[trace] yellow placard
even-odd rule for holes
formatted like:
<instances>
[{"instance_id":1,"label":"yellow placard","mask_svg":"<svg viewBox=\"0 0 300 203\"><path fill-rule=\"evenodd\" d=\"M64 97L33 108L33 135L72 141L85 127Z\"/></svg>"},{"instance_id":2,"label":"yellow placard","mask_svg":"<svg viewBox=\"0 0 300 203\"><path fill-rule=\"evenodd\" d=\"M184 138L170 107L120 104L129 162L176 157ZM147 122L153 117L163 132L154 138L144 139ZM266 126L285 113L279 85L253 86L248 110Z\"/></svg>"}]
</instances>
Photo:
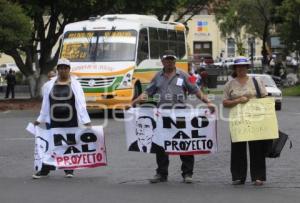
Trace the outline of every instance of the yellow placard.
<instances>
[{"instance_id":1,"label":"yellow placard","mask_svg":"<svg viewBox=\"0 0 300 203\"><path fill-rule=\"evenodd\" d=\"M278 126L277 119L275 111L275 102L273 97L267 97L269 98L252 99L248 102L244 104L239 104L234 107L230 110L229 117L229 125L231 136L232 142L252 141L257 140L262 140L273 139L278 138Z\"/></svg>"}]
</instances>

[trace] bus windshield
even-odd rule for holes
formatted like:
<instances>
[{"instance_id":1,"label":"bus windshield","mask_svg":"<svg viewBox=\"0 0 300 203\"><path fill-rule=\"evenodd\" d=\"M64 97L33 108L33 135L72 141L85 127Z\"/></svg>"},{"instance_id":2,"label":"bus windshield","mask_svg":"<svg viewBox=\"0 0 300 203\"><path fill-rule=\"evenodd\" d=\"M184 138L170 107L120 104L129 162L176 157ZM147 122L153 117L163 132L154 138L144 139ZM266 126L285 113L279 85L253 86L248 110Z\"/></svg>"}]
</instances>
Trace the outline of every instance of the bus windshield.
<instances>
[{"instance_id":1,"label":"bus windshield","mask_svg":"<svg viewBox=\"0 0 300 203\"><path fill-rule=\"evenodd\" d=\"M62 47L61 57L66 58L73 62L100 62L123 61L134 61L135 57L137 38L137 32L132 30L109 30L107 31L91 31L69 32L65 34Z\"/></svg>"}]
</instances>

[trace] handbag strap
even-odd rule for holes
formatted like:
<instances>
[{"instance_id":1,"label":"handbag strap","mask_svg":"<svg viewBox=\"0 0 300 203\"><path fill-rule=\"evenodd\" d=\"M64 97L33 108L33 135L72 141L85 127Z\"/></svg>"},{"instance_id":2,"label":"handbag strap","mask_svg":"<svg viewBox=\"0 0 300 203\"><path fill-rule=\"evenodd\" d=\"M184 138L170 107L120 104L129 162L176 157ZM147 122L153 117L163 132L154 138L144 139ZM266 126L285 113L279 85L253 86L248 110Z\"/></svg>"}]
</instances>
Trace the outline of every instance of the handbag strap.
<instances>
[{"instance_id":1,"label":"handbag strap","mask_svg":"<svg viewBox=\"0 0 300 203\"><path fill-rule=\"evenodd\" d=\"M257 98L261 98L261 94L260 89L258 85L258 83L255 77L252 77L253 82L256 90L257 96Z\"/></svg>"}]
</instances>

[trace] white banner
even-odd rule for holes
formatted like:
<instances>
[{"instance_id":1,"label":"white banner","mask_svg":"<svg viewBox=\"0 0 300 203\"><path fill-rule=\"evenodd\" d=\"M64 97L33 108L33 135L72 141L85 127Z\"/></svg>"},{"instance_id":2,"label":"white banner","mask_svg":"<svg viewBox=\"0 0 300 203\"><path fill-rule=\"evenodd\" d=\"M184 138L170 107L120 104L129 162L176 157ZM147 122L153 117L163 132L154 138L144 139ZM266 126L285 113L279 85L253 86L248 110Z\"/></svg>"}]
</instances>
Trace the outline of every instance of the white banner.
<instances>
[{"instance_id":1,"label":"white banner","mask_svg":"<svg viewBox=\"0 0 300 203\"><path fill-rule=\"evenodd\" d=\"M104 138L103 130L102 126L94 126L90 128L54 128L47 130L41 128L37 126L35 127L30 123L27 128L28 131L35 135L35 152L34 156L35 160L35 170L37 171L41 170L42 164L49 166L53 170L58 169L71 170L75 169L92 168L101 166L105 166L107 164L105 143Z\"/></svg>"},{"instance_id":2,"label":"white banner","mask_svg":"<svg viewBox=\"0 0 300 203\"><path fill-rule=\"evenodd\" d=\"M216 119L216 115L210 113L208 109L170 109L136 108L132 108L125 112L125 128L128 151L135 151L149 153L154 153L164 151L169 154L178 155L206 154L216 152L217 150Z\"/></svg>"}]
</instances>

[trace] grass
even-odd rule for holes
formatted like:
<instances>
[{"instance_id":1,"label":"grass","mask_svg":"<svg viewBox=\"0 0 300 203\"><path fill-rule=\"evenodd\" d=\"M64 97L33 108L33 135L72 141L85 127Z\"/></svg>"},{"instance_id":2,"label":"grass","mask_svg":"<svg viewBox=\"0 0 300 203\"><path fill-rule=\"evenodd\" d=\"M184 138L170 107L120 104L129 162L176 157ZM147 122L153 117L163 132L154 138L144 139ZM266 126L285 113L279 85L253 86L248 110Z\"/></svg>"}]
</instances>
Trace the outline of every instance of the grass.
<instances>
[{"instance_id":1,"label":"grass","mask_svg":"<svg viewBox=\"0 0 300 203\"><path fill-rule=\"evenodd\" d=\"M285 88L282 90L283 94L283 96L300 96L300 85L295 85L297 86Z\"/></svg>"}]
</instances>

